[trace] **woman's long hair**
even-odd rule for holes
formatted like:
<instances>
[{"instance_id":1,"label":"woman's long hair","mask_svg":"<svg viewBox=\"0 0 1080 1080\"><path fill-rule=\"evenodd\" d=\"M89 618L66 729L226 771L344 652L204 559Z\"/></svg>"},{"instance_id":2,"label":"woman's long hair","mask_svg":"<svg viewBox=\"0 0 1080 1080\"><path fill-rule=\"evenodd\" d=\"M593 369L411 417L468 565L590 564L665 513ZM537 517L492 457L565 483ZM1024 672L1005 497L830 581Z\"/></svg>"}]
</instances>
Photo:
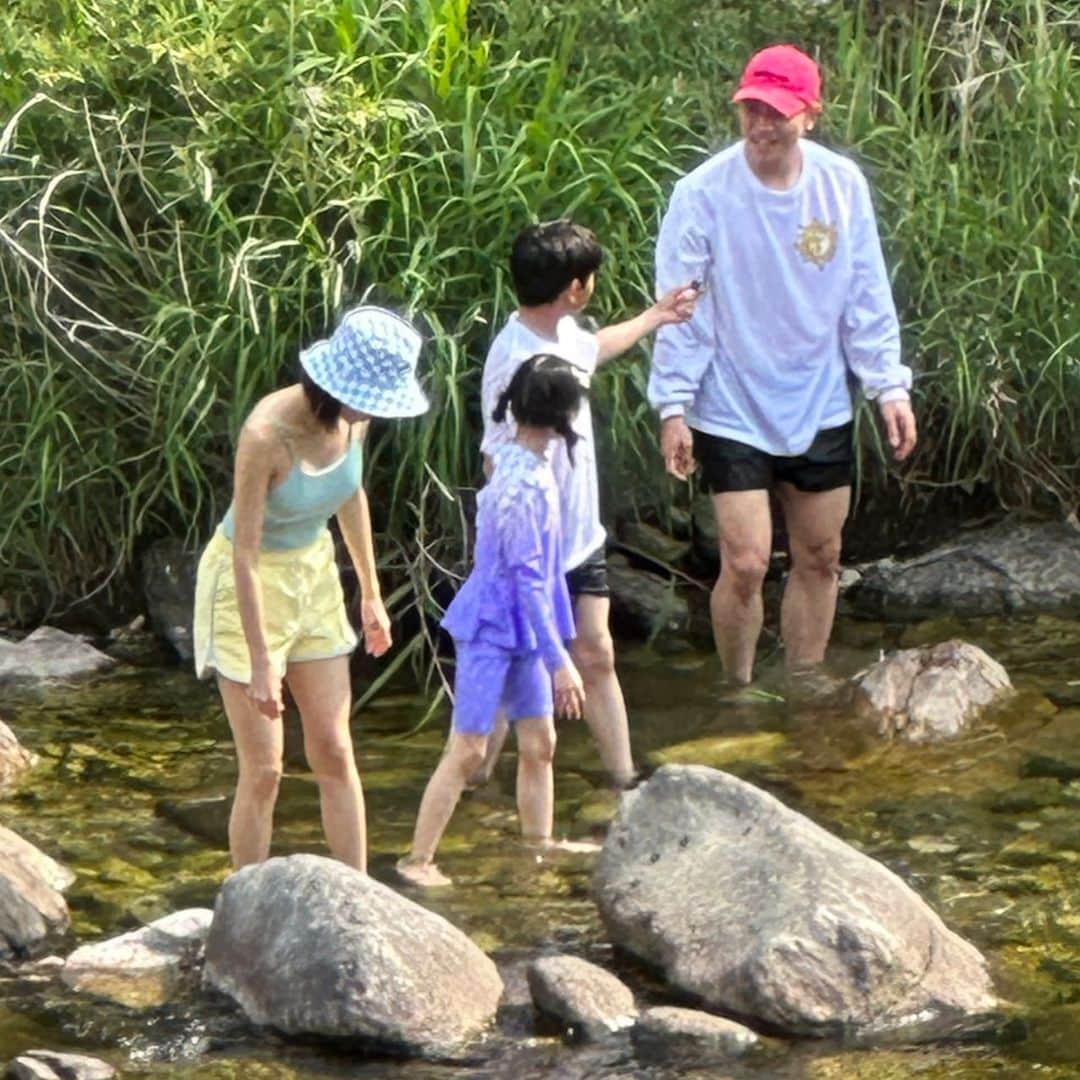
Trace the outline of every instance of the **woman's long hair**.
<instances>
[{"instance_id":1,"label":"woman's long hair","mask_svg":"<svg viewBox=\"0 0 1080 1080\"><path fill-rule=\"evenodd\" d=\"M583 391L571 365L561 358L550 354L541 353L528 358L518 368L500 397L493 412L493 419L498 423L505 419L508 407L518 424L537 427L551 427L565 440L570 459L573 464L573 449L579 437L571 425L581 405Z\"/></svg>"},{"instance_id":2,"label":"woman's long hair","mask_svg":"<svg viewBox=\"0 0 1080 1080\"><path fill-rule=\"evenodd\" d=\"M299 379L307 402L316 420L322 427L331 431L336 430L343 406L341 402L317 384L308 373L306 369L300 366Z\"/></svg>"}]
</instances>

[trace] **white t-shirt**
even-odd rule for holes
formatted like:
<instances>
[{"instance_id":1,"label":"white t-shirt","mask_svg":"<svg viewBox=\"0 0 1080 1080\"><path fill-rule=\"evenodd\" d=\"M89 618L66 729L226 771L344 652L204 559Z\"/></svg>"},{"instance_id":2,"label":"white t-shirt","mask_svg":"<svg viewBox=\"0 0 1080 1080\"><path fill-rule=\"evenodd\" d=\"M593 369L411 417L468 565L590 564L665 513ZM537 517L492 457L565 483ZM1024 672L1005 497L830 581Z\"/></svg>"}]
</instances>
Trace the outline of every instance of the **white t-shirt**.
<instances>
[{"instance_id":1,"label":"white t-shirt","mask_svg":"<svg viewBox=\"0 0 1080 1080\"><path fill-rule=\"evenodd\" d=\"M499 398L521 363L538 353L548 353L566 360L579 374L579 379L586 391L597 364L599 346L595 336L579 327L572 317L566 316L558 324L556 342L540 336L522 324L515 312L491 344L484 365L481 394L484 430L481 450L491 456L497 447L515 438L516 426L509 410L505 421L497 424L492 416ZM600 518L595 446L589 401L586 393L572 426L580 437L574 448L574 464L570 462L565 443L561 438L553 441L549 453L560 497L564 563L568 570L574 569L606 542L606 533Z\"/></svg>"}]
</instances>

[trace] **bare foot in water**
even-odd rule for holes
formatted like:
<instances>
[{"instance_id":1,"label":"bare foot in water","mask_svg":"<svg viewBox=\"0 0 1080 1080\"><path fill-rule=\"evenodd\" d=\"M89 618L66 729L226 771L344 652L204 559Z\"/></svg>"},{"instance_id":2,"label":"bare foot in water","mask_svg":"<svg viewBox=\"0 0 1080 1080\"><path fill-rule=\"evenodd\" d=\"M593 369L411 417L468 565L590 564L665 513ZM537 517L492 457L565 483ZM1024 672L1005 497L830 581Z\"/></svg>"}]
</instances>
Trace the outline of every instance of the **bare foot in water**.
<instances>
[{"instance_id":1,"label":"bare foot in water","mask_svg":"<svg viewBox=\"0 0 1080 1080\"><path fill-rule=\"evenodd\" d=\"M541 851L559 852L573 854L597 854L603 846L595 842L586 840L552 839L533 842Z\"/></svg>"},{"instance_id":2,"label":"bare foot in water","mask_svg":"<svg viewBox=\"0 0 1080 1080\"><path fill-rule=\"evenodd\" d=\"M429 861L425 862L415 861L408 857L404 857L398 861L395 868L398 876L410 884L422 887L445 887L453 884L453 880L441 872L434 863Z\"/></svg>"}]
</instances>

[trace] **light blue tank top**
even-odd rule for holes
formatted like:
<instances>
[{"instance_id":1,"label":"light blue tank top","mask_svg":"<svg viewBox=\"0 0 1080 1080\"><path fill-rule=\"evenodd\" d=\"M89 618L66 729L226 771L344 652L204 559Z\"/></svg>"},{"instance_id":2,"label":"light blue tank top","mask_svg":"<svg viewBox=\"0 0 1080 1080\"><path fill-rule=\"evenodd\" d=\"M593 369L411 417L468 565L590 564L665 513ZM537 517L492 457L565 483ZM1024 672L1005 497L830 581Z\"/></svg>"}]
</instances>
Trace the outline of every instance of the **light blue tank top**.
<instances>
[{"instance_id":1,"label":"light blue tank top","mask_svg":"<svg viewBox=\"0 0 1080 1080\"><path fill-rule=\"evenodd\" d=\"M362 456L360 443L354 441L338 461L324 469L314 473L304 471L299 464L294 464L284 481L269 492L266 499L261 548L268 551L292 550L307 546L318 539L328 520L360 487ZM234 508L231 504L221 524L222 533L232 542L235 534Z\"/></svg>"}]
</instances>

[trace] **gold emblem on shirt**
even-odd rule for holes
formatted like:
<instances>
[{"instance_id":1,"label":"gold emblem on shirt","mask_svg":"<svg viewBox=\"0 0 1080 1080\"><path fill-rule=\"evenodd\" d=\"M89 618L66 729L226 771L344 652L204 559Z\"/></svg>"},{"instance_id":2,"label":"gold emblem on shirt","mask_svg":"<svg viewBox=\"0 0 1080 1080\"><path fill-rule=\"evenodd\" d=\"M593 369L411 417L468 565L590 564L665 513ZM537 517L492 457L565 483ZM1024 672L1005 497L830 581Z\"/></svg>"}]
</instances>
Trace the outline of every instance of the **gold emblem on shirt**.
<instances>
[{"instance_id":1,"label":"gold emblem on shirt","mask_svg":"<svg viewBox=\"0 0 1080 1080\"><path fill-rule=\"evenodd\" d=\"M836 253L838 244L838 233L836 227L815 219L801 229L799 237L795 245L796 249L805 261L813 263L820 269L824 269L825 265L833 259Z\"/></svg>"}]
</instances>

